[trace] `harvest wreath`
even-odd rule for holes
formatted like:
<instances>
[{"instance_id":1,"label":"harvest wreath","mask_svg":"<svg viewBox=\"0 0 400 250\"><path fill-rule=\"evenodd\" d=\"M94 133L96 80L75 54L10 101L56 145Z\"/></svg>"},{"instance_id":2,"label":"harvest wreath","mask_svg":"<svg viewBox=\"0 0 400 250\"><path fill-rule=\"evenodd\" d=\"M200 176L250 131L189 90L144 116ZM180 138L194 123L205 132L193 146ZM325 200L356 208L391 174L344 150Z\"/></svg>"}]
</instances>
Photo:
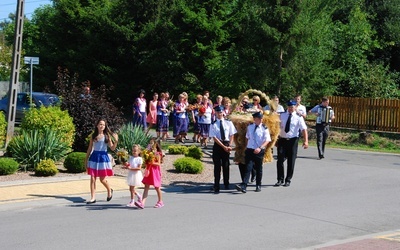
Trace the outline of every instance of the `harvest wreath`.
<instances>
[{"instance_id":1,"label":"harvest wreath","mask_svg":"<svg viewBox=\"0 0 400 250\"><path fill-rule=\"evenodd\" d=\"M228 118L232 121L236 128L237 132L234 137L235 146L235 150L234 161L238 163L245 163L246 137L247 126L253 122L253 118L252 116L253 110L249 109L242 112L235 111L230 114ZM264 157L264 163L268 162L272 162L273 159L272 150L278 138L280 130L280 117L276 112L272 112L268 110L263 110L263 117L262 122L269 130L271 137L271 142L267 145L266 150ZM270 100L268 96L262 92L254 89L250 89L240 95L236 103L233 104L232 110L236 110L236 105L240 105L242 103L242 99L246 96L253 95L258 95L262 101L263 100L270 106L272 111L276 109L276 104L274 101Z\"/></svg>"}]
</instances>

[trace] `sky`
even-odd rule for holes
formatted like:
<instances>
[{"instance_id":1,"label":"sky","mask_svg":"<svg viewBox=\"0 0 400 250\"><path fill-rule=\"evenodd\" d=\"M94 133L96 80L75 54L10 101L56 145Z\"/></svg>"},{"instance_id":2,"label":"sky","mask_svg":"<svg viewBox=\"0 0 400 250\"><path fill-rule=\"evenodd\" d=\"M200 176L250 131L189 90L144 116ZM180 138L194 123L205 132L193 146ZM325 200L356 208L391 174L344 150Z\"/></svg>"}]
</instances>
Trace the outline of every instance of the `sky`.
<instances>
[{"instance_id":1,"label":"sky","mask_svg":"<svg viewBox=\"0 0 400 250\"><path fill-rule=\"evenodd\" d=\"M9 13L14 13L16 12L17 4L18 0L1 0L0 3L0 22L7 20L8 18ZM25 0L25 7L24 11L25 15L28 19L30 19L35 9L43 5L50 4L53 2L50 0Z\"/></svg>"}]
</instances>

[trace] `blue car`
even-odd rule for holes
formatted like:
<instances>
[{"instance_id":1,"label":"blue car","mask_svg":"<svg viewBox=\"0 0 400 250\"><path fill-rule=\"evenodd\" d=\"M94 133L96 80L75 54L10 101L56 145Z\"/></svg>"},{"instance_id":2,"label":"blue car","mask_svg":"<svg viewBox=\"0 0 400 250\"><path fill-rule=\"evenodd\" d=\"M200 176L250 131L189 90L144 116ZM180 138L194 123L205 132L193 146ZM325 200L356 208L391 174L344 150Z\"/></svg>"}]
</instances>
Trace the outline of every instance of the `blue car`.
<instances>
[{"instance_id":1,"label":"blue car","mask_svg":"<svg viewBox=\"0 0 400 250\"><path fill-rule=\"evenodd\" d=\"M57 95L49 93L37 92L32 92L32 104L37 108L43 105L47 107L48 106L56 105L59 101L59 97ZM17 96L17 105L15 121L17 123L21 123L22 120L24 116L24 111L26 111L30 106L30 93L24 92L22 93L18 93ZM6 96L1 100L0 101L0 111L4 113L7 121L8 104L9 102L9 98L10 97Z\"/></svg>"}]
</instances>

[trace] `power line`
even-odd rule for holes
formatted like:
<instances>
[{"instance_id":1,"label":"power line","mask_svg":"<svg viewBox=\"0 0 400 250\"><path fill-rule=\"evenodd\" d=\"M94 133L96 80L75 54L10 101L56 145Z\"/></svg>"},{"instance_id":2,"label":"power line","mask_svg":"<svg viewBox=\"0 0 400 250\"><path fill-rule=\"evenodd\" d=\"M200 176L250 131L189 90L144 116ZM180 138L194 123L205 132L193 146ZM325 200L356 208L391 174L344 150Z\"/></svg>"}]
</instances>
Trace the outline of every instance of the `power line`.
<instances>
[{"instance_id":1,"label":"power line","mask_svg":"<svg viewBox=\"0 0 400 250\"><path fill-rule=\"evenodd\" d=\"M32 1L26 1L26 3L30 3L45 2L49 2L49 0L34 0ZM15 1L14 3L10 3L0 4L0 8L2 6L5 6L16 5Z\"/></svg>"},{"instance_id":2,"label":"power line","mask_svg":"<svg viewBox=\"0 0 400 250\"><path fill-rule=\"evenodd\" d=\"M52 1L50 0L32 0L30 1L25 1L25 6L27 6L27 4L32 3L37 3L44 2L49 3ZM0 5L0 9L3 6L9 6L13 5L17 6L16 5L15 1L14 3L1 3ZM11 19L8 17L2 17L1 16L0 21L4 21L9 20ZM25 16L29 16L33 14L33 12L28 12L30 13L24 13ZM9 15L10 13L14 13L15 15L16 8L15 10L9 13L6 14Z\"/></svg>"}]
</instances>

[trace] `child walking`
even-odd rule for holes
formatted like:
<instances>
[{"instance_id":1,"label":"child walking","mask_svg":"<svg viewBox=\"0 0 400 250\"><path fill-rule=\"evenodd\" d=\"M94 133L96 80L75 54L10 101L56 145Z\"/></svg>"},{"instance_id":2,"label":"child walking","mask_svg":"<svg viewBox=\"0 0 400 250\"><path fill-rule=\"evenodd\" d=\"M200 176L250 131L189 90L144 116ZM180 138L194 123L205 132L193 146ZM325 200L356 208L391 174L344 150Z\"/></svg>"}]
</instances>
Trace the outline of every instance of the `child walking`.
<instances>
[{"instance_id":1,"label":"child walking","mask_svg":"<svg viewBox=\"0 0 400 250\"><path fill-rule=\"evenodd\" d=\"M142 185L143 173L142 175L141 167L143 162L142 157L138 156L140 155L140 150L141 150L139 145L134 145L132 148L132 156L130 156L128 162L125 164L124 168L128 169L129 171L127 178L127 183L129 186L130 193L131 197L131 201L127 204L127 207L134 207L135 202L134 201L135 194L137 197L137 202L141 202L142 198L139 192L136 191L135 187L138 187Z\"/></svg>"},{"instance_id":2,"label":"child walking","mask_svg":"<svg viewBox=\"0 0 400 250\"><path fill-rule=\"evenodd\" d=\"M154 154L154 158L152 162L146 163L145 175L142 182L145 186L144 188L143 197L141 201L137 201L133 204L142 209L144 208L150 186L153 185L156 191L158 197L158 201L154 207L155 208L160 208L164 206L162 199L161 186L161 164L163 160L163 155L161 147L159 143L153 138L150 142L149 147Z\"/></svg>"}]
</instances>

